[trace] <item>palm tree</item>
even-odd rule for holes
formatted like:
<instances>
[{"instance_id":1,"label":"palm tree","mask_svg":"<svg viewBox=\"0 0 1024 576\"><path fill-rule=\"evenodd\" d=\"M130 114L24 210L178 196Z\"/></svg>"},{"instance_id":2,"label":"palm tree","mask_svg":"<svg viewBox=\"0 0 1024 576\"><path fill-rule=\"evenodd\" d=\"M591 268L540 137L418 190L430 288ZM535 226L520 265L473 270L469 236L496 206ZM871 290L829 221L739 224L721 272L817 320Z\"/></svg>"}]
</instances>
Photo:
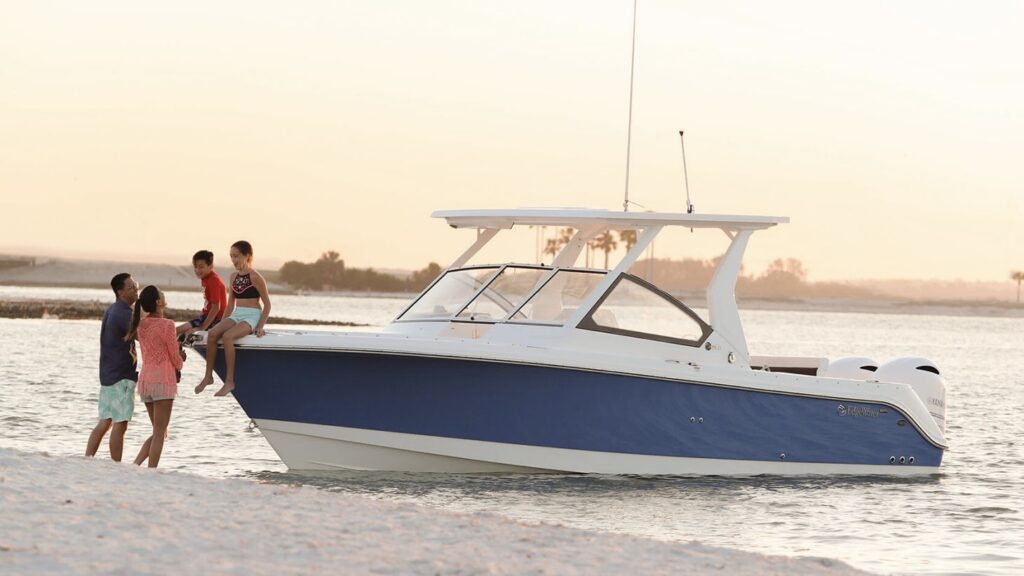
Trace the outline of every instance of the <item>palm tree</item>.
<instances>
[{"instance_id":1,"label":"palm tree","mask_svg":"<svg viewBox=\"0 0 1024 576\"><path fill-rule=\"evenodd\" d=\"M1011 280L1017 281L1017 304L1020 304L1021 288L1021 284L1024 279L1024 271L1013 271L1010 276Z\"/></svg>"},{"instance_id":2,"label":"palm tree","mask_svg":"<svg viewBox=\"0 0 1024 576\"><path fill-rule=\"evenodd\" d=\"M551 238L546 240L545 249L544 247L543 253L552 257L552 260L557 255L561 248L558 238Z\"/></svg>"},{"instance_id":3,"label":"palm tree","mask_svg":"<svg viewBox=\"0 0 1024 576\"><path fill-rule=\"evenodd\" d=\"M557 237L546 240L545 247L542 253L551 255L553 259L568 242L572 239L574 232L572 228L564 228L559 231L559 235Z\"/></svg>"},{"instance_id":4,"label":"palm tree","mask_svg":"<svg viewBox=\"0 0 1024 576\"><path fill-rule=\"evenodd\" d=\"M637 241L637 230L623 230L618 233L620 241L624 243L626 251L629 251L632 247L636 245Z\"/></svg>"},{"instance_id":5,"label":"palm tree","mask_svg":"<svg viewBox=\"0 0 1024 576\"><path fill-rule=\"evenodd\" d=\"M608 261L610 252L618 247L618 243L612 231L606 231L592 240L590 244L594 249L604 251L604 268L608 269Z\"/></svg>"}]
</instances>

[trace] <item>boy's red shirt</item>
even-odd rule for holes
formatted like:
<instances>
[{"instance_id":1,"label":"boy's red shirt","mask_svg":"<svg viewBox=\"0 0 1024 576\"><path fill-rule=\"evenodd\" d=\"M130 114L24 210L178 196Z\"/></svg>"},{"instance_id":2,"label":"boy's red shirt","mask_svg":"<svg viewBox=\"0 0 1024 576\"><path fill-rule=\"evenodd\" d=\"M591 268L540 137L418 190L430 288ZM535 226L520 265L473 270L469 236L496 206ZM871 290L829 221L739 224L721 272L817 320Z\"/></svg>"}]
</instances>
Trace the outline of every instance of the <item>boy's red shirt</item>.
<instances>
[{"instance_id":1,"label":"boy's red shirt","mask_svg":"<svg viewBox=\"0 0 1024 576\"><path fill-rule=\"evenodd\" d=\"M219 309L216 316L216 320L221 320L225 312L227 305L227 298L226 287L222 280L216 272L212 270L201 280L204 296L204 304L201 315L204 319L208 314L211 307L214 303L219 303Z\"/></svg>"}]
</instances>

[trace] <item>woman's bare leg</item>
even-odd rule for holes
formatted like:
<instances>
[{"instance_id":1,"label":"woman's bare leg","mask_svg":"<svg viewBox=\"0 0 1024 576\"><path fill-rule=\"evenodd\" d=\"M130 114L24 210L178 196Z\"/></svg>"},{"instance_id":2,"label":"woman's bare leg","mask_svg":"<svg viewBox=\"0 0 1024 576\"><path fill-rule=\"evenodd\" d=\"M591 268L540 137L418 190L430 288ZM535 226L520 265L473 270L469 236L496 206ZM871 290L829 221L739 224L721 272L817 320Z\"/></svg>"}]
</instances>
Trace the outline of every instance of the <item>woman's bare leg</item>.
<instances>
[{"instance_id":1,"label":"woman's bare leg","mask_svg":"<svg viewBox=\"0 0 1024 576\"><path fill-rule=\"evenodd\" d=\"M235 342L236 340L252 333L252 329L247 322L243 322L236 325L223 335L222 340L224 348L226 369L224 384L221 389L216 392L214 396L224 396L231 392L235 387L234 379L235 359Z\"/></svg>"},{"instance_id":2,"label":"woman's bare leg","mask_svg":"<svg viewBox=\"0 0 1024 576\"><path fill-rule=\"evenodd\" d=\"M142 464L149 456L152 439L152 435L150 435L144 442L137 456L134 461L134 464L138 466ZM154 411L153 402L147 402L145 405L151 424L154 422Z\"/></svg>"},{"instance_id":3,"label":"woman's bare leg","mask_svg":"<svg viewBox=\"0 0 1024 576\"><path fill-rule=\"evenodd\" d=\"M173 405L173 399L154 401L154 408L153 431L149 452L149 468L157 468L166 436Z\"/></svg>"},{"instance_id":4,"label":"woman's bare leg","mask_svg":"<svg viewBox=\"0 0 1024 576\"><path fill-rule=\"evenodd\" d=\"M213 383L213 372L218 350L217 345L223 334L235 326L235 321L228 319L224 319L213 328L209 332L207 340L206 365L206 372L200 384L195 387L195 393L199 394L209 385Z\"/></svg>"}]
</instances>

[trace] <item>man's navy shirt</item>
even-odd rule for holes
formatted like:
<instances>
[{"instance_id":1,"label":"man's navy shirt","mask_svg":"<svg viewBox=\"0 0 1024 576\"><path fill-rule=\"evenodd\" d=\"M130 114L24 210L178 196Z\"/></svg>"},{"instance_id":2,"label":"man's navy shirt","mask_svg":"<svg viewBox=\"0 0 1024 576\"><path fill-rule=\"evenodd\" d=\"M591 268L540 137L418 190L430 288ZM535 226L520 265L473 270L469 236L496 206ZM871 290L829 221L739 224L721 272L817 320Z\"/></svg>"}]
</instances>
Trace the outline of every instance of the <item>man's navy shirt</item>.
<instances>
[{"instance_id":1,"label":"man's navy shirt","mask_svg":"<svg viewBox=\"0 0 1024 576\"><path fill-rule=\"evenodd\" d=\"M125 342L124 337L129 330L132 313L131 308L121 300L117 300L104 313L101 326L100 373L100 383L104 386L112 385L123 379L137 381L136 362L131 353L132 346L130 342Z\"/></svg>"}]
</instances>

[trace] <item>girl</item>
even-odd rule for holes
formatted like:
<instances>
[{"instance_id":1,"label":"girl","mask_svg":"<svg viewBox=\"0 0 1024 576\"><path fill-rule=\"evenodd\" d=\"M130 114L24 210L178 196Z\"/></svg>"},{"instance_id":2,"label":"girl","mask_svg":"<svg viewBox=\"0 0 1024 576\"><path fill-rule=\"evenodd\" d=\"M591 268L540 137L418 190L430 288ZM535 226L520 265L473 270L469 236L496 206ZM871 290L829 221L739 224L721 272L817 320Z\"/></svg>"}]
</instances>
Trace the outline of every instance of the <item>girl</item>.
<instances>
[{"instance_id":1,"label":"girl","mask_svg":"<svg viewBox=\"0 0 1024 576\"><path fill-rule=\"evenodd\" d=\"M214 396L225 396L235 388L234 376L235 350L235 340L251 334L261 337L265 334L264 326L270 314L271 304L266 282L260 273L252 268L253 250L249 242L242 240L233 244L230 249L230 258L236 270L232 275L229 284L228 299L224 319L209 332L207 343L207 360L205 377L195 389L197 394L213 382L213 371L218 350L218 340L223 344L225 357L226 371L223 387L216 392Z\"/></svg>"},{"instance_id":2,"label":"girl","mask_svg":"<svg viewBox=\"0 0 1024 576\"><path fill-rule=\"evenodd\" d=\"M141 348L142 364L137 387L140 396L145 405L153 427L153 433L144 443L135 461L138 466L149 457L149 468L156 468L159 462L171 415L173 402L177 392L178 373L184 364L177 340L174 322L163 317L166 303L163 293L155 286L151 285L143 289L135 303L130 328L124 340L129 341L137 337ZM142 319L142 310L148 314Z\"/></svg>"}]
</instances>

